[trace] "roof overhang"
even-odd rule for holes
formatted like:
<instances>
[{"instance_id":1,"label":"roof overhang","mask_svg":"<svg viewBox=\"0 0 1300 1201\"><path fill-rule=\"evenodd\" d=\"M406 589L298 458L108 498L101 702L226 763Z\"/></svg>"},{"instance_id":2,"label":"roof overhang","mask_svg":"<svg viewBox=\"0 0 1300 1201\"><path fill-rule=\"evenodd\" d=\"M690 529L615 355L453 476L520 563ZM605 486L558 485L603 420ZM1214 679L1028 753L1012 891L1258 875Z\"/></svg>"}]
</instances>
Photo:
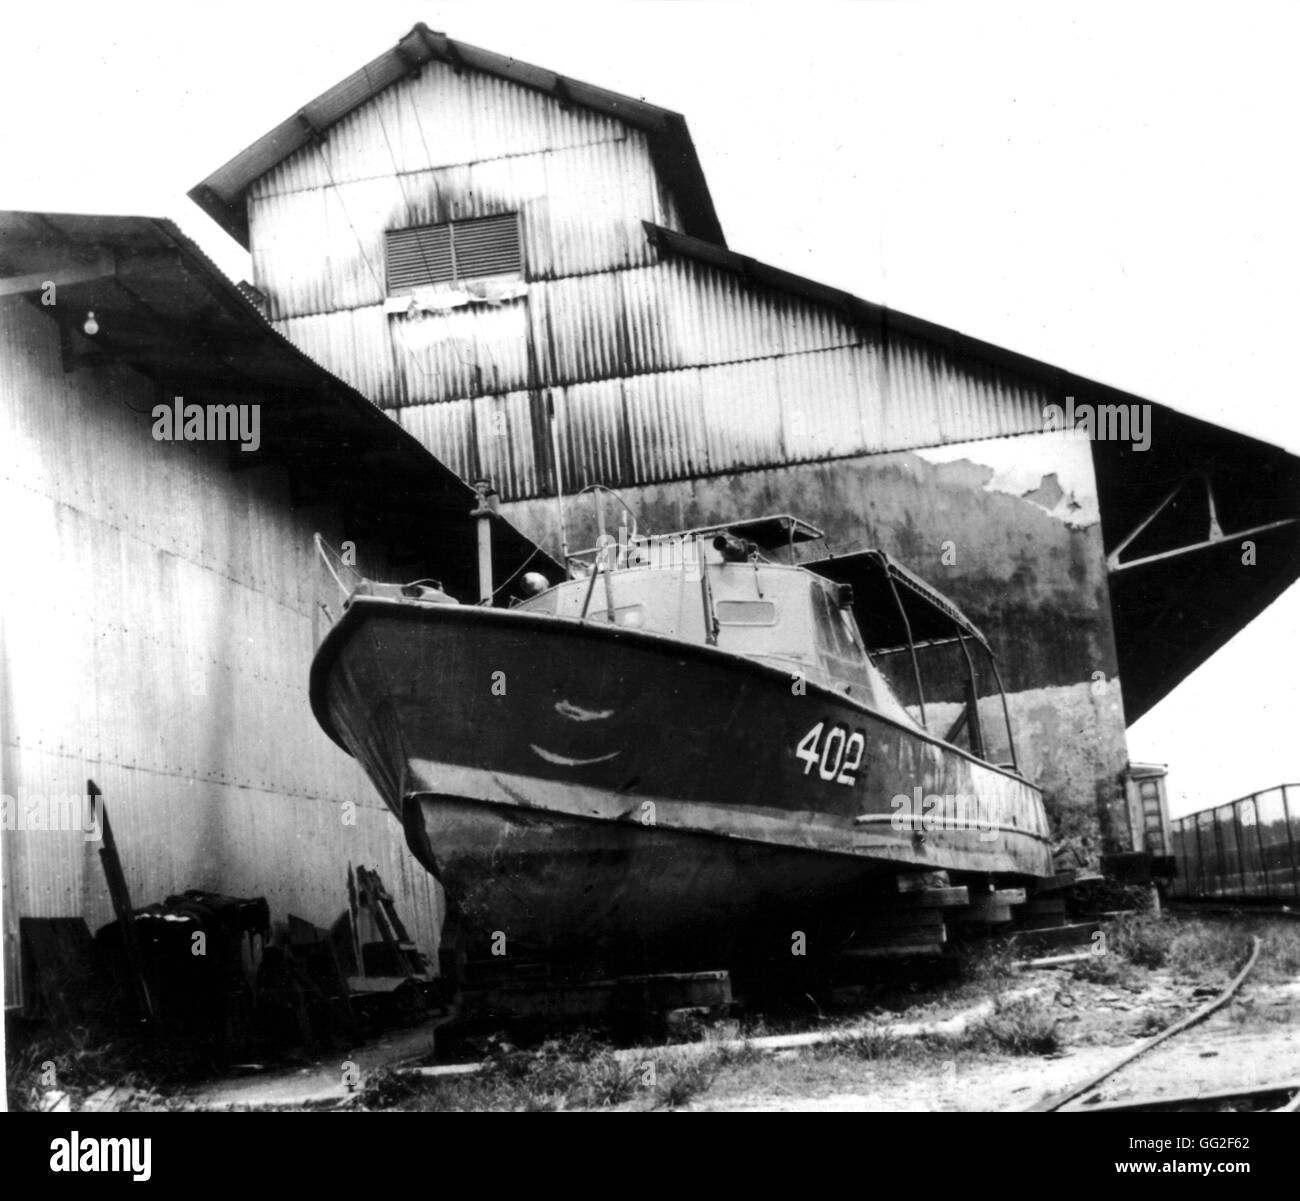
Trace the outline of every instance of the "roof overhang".
<instances>
[{"instance_id":1,"label":"roof overhang","mask_svg":"<svg viewBox=\"0 0 1300 1201\"><path fill-rule=\"evenodd\" d=\"M953 602L877 548L802 562L801 566L834 582L849 584L853 591L853 605L860 629L869 649L881 653L911 646L941 645L967 636L987 648L984 636Z\"/></svg>"},{"instance_id":2,"label":"roof overhang","mask_svg":"<svg viewBox=\"0 0 1300 1201\"><path fill-rule=\"evenodd\" d=\"M174 393L198 403L258 402L262 448L255 455L241 452L237 443L222 444L232 471L273 462L288 470L295 505L337 505L345 512L349 531L384 539L392 554L443 580L448 590L462 597L477 596L477 532L470 516L479 495L363 395L330 374L275 331L231 281L172 222L151 218L0 212L0 296L23 296L58 326L65 371L124 364L156 383L160 402L171 402ZM494 518L493 563L495 579L503 581L527 565L560 579L560 566L500 517ZM48 280L57 284L57 304L42 305L40 295ZM99 330L92 338L84 332L86 315L93 310Z\"/></svg>"},{"instance_id":3,"label":"roof overhang","mask_svg":"<svg viewBox=\"0 0 1300 1201\"><path fill-rule=\"evenodd\" d=\"M447 37L419 23L390 49L307 104L192 188L188 195L229 234L247 248L249 240L246 194L251 184L302 147L326 135L330 127L398 81L421 70L428 62L444 62L459 72L467 69L482 72L555 97L560 103L591 109L645 132L656 167L669 190L676 196L684 228L691 234L723 246L726 242L685 119L681 114Z\"/></svg>"},{"instance_id":4,"label":"roof overhang","mask_svg":"<svg viewBox=\"0 0 1300 1201\"><path fill-rule=\"evenodd\" d=\"M659 251L731 272L751 283L828 307L884 343L895 336L914 339L960 359L1007 372L1062 400L1069 396L1097 408L1145 406L1150 415L1149 446L1139 451L1129 439L1093 439L1092 443L1119 671L1127 721L1133 723L1267 607L1300 576L1300 459L1280 448L1017 353L776 268L699 239L647 223L646 232ZM1245 541L1255 543L1253 563L1243 563Z\"/></svg>"}]
</instances>

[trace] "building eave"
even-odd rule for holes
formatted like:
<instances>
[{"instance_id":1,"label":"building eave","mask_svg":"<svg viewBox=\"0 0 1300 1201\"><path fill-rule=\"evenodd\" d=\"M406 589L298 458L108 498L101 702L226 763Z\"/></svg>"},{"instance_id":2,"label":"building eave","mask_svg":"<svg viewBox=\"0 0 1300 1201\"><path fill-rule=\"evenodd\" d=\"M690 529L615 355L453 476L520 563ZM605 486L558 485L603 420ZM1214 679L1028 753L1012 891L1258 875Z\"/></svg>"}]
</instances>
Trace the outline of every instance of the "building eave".
<instances>
[{"instance_id":1,"label":"building eave","mask_svg":"<svg viewBox=\"0 0 1300 1201\"><path fill-rule=\"evenodd\" d=\"M242 293L173 222L159 218L0 211L0 282L10 280L9 295L26 296L58 325L67 370L124 364L154 381L167 401L175 391L190 400L224 403L254 399L260 406L262 450L257 454L232 453L232 470L272 462L284 468L301 503L339 504L390 541L410 561L440 573L448 589L463 597L477 595L477 534L470 516L479 495L391 418L277 332ZM500 582L528 565L557 579L563 574L558 564L503 519L494 521L494 575ZM40 305L41 278L57 281L57 304ZM83 334L84 317L93 310L99 330L92 338Z\"/></svg>"}]
</instances>

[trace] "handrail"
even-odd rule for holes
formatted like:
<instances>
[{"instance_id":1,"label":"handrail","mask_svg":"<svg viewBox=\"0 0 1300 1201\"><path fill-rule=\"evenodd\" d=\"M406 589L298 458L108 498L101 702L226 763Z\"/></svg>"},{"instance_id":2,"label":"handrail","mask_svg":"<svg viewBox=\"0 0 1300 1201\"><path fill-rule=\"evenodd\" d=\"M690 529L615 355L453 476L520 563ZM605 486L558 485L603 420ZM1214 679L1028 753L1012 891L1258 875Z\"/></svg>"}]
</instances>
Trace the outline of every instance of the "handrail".
<instances>
[{"instance_id":1,"label":"handrail","mask_svg":"<svg viewBox=\"0 0 1300 1201\"><path fill-rule=\"evenodd\" d=\"M331 554L340 565L353 573L359 583L364 581L365 577L349 564L343 562L341 555L322 538L321 534L317 530L314 534L314 543L321 560L345 598L349 596L355 589L355 585L348 587L343 582L330 559Z\"/></svg>"}]
</instances>

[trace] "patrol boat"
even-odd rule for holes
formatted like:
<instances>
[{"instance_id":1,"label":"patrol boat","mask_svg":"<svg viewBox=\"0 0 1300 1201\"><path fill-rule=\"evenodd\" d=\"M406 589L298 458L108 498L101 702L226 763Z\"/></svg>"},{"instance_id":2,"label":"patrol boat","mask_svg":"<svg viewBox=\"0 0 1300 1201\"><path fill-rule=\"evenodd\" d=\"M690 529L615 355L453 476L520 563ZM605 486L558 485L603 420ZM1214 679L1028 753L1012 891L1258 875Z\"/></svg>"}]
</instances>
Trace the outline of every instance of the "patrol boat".
<instances>
[{"instance_id":1,"label":"patrol boat","mask_svg":"<svg viewBox=\"0 0 1300 1201\"><path fill-rule=\"evenodd\" d=\"M311 703L322 729L360 763L401 822L411 852L443 885L474 959L497 953L575 971L614 972L738 966L797 953L830 952L871 921L872 898L898 894L896 877L947 872L947 883L1021 884L1052 875L1048 825L1039 790L1018 771L1005 698L987 641L952 603L878 549L819 559L803 555L821 532L787 514L645 537L627 531L568 561L569 579L525 578L529 595L508 608L458 602L429 581L405 586L362 581L318 649L311 672ZM956 682L936 687L925 660L939 653L957 665Z\"/></svg>"}]
</instances>

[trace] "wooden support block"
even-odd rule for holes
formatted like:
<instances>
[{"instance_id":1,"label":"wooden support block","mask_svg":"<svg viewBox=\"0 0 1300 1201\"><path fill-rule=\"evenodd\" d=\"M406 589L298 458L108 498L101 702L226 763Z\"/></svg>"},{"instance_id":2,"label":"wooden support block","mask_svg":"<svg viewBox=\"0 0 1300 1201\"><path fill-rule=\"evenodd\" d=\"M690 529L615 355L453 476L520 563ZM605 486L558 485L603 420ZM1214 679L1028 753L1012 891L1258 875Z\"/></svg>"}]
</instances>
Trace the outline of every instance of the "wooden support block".
<instances>
[{"instance_id":1,"label":"wooden support block","mask_svg":"<svg viewBox=\"0 0 1300 1201\"><path fill-rule=\"evenodd\" d=\"M1076 881L1077 873L1073 871L1066 871L1035 881L1029 890L1035 895L1039 895L1066 890L1073 886Z\"/></svg>"},{"instance_id":2,"label":"wooden support block","mask_svg":"<svg viewBox=\"0 0 1300 1201\"><path fill-rule=\"evenodd\" d=\"M889 912L918 909L937 909L969 905L969 889L965 886L949 886L913 891L882 907L880 911Z\"/></svg>"},{"instance_id":3,"label":"wooden support block","mask_svg":"<svg viewBox=\"0 0 1300 1201\"><path fill-rule=\"evenodd\" d=\"M861 928L869 930L881 929L942 928L944 924L944 916L942 910L918 910L913 912L873 913L866 918Z\"/></svg>"},{"instance_id":4,"label":"wooden support block","mask_svg":"<svg viewBox=\"0 0 1300 1201\"><path fill-rule=\"evenodd\" d=\"M1056 946L1072 944L1089 945L1093 934L1098 928L1097 923L1091 922L1056 925L1012 932L1008 937L1017 944L1027 944L1043 946Z\"/></svg>"},{"instance_id":5,"label":"wooden support block","mask_svg":"<svg viewBox=\"0 0 1300 1201\"><path fill-rule=\"evenodd\" d=\"M857 934L850 946L855 948L862 946L919 945L939 945L947 942L947 927L941 926L937 928L927 927L917 929L880 930L862 931Z\"/></svg>"},{"instance_id":6,"label":"wooden support block","mask_svg":"<svg viewBox=\"0 0 1300 1201\"><path fill-rule=\"evenodd\" d=\"M1057 913L1064 913L1066 908L1066 899L1062 896L1038 898L1031 897L1025 904L1025 912L1030 914Z\"/></svg>"},{"instance_id":7,"label":"wooden support block","mask_svg":"<svg viewBox=\"0 0 1300 1201\"><path fill-rule=\"evenodd\" d=\"M916 945L900 945L857 947L844 950L840 954L846 958L859 959L908 958L919 957L940 957L943 953L943 946L935 944L918 944Z\"/></svg>"},{"instance_id":8,"label":"wooden support block","mask_svg":"<svg viewBox=\"0 0 1300 1201\"><path fill-rule=\"evenodd\" d=\"M950 884L948 872L941 870L932 871L901 874L896 877L897 890L901 893L912 893L924 891L933 888L947 888Z\"/></svg>"}]
</instances>

